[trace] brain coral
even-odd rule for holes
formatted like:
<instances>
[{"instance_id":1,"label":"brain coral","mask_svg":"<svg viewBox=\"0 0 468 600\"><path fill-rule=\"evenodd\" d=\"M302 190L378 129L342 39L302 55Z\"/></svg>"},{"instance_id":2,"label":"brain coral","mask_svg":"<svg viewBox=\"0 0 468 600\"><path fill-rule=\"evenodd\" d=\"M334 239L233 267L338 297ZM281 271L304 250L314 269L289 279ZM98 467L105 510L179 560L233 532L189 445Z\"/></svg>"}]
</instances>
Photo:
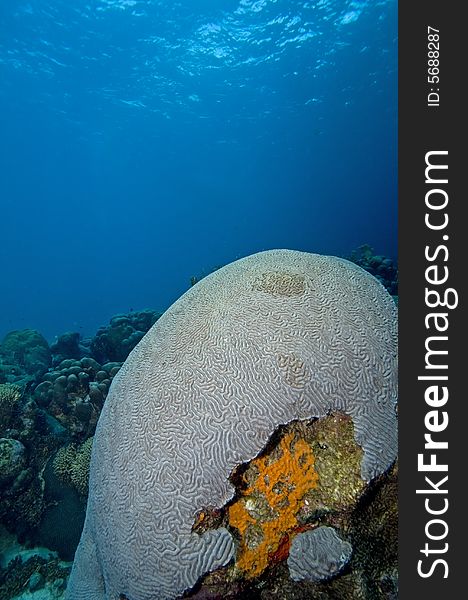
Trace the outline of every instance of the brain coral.
<instances>
[{"instance_id":1,"label":"brain coral","mask_svg":"<svg viewBox=\"0 0 468 600\"><path fill-rule=\"evenodd\" d=\"M234 496L229 475L238 464L249 461L260 452L277 426L294 420L325 416L330 410L340 410L353 418L356 442L364 449L360 475L367 481L386 469L395 458L397 446L396 411L396 306L381 284L358 266L341 259L285 250L274 250L250 256L219 269L190 289L162 316L132 352L112 384L98 424L92 452L88 506L85 525L71 575L67 597L71 600L113 600L121 594L132 600L171 599L193 586L203 574L229 562L235 551L231 534L223 528L199 535L191 530L197 512L205 506L221 507Z\"/></svg>"},{"instance_id":2,"label":"brain coral","mask_svg":"<svg viewBox=\"0 0 468 600\"><path fill-rule=\"evenodd\" d=\"M351 544L339 538L337 534L333 528L321 526L313 530L300 533L293 539L288 559L288 565L291 576L294 580L308 579L312 581L317 581L328 578L340 571L350 558L352 551Z\"/></svg>"}]
</instances>

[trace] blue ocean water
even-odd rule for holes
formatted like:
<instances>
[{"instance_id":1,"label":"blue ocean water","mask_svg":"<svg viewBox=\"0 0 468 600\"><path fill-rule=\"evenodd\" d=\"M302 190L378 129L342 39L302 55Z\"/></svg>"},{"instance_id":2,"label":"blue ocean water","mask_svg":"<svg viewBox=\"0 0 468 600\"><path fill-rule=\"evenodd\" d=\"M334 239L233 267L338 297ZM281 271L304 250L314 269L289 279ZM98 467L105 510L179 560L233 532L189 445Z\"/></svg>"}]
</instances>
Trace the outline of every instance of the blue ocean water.
<instances>
[{"instance_id":1,"label":"blue ocean water","mask_svg":"<svg viewBox=\"0 0 468 600\"><path fill-rule=\"evenodd\" d=\"M326 0L11 0L0 5L0 336L12 329L32 327L51 339L69 329L91 335L115 313L148 307L163 310L190 286L190 277L254 252L274 247L348 256L355 247L367 242L380 254L397 258L397 0Z\"/></svg>"}]
</instances>

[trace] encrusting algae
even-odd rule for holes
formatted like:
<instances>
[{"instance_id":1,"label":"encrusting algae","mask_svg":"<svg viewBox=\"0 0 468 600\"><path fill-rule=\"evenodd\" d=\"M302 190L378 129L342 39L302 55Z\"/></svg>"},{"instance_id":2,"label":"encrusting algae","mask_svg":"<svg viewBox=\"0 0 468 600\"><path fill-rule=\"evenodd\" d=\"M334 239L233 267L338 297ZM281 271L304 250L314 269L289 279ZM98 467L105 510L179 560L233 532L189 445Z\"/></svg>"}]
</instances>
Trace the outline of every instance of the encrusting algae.
<instances>
[{"instance_id":1,"label":"encrusting algae","mask_svg":"<svg viewBox=\"0 0 468 600\"><path fill-rule=\"evenodd\" d=\"M242 572L245 577L252 578L261 574L267 567L272 557L289 549L289 533L299 525L296 516L302 505L301 501L307 492L318 486L318 476L314 467L315 459L310 445L302 439L296 439L295 433L287 433L274 451L267 455L258 457L251 462L243 478L248 487L242 491L242 496L229 507L229 524L240 532L241 542L235 567Z\"/></svg>"}]
</instances>

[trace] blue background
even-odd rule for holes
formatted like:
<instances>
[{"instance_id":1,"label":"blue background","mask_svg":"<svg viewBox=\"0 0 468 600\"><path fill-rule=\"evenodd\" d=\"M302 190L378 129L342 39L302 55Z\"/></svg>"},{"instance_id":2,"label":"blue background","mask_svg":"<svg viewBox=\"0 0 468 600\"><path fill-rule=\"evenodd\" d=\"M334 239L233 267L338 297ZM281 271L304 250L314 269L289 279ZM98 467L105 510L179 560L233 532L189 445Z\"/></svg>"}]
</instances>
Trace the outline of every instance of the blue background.
<instances>
[{"instance_id":1,"label":"blue background","mask_svg":"<svg viewBox=\"0 0 468 600\"><path fill-rule=\"evenodd\" d=\"M0 3L0 336L14 328L35 327L50 339L69 329L91 334L117 312L147 308L163 310L189 287L190 277L256 251L279 247L346 256L358 245L369 242L379 254L397 257L397 2L257 0L53 0L9 1Z\"/></svg>"}]
</instances>

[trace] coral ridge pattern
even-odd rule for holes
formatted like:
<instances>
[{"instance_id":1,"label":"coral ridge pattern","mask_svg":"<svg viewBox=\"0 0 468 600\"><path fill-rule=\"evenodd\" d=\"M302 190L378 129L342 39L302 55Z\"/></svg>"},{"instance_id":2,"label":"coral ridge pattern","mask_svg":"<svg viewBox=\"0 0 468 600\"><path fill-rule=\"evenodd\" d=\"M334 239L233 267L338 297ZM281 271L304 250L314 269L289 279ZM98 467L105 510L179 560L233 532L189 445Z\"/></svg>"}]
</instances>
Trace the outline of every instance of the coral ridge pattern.
<instances>
[{"instance_id":1,"label":"coral ridge pattern","mask_svg":"<svg viewBox=\"0 0 468 600\"><path fill-rule=\"evenodd\" d=\"M356 441L362 448L361 478L367 482L388 468L395 458L397 447L396 414L396 306L381 284L359 267L343 259L285 250L276 250L256 254L235 262L206 277L184 294L157 322L136 347L113 380L96 429L91 460L87 516L67 591L68 600L112 600L121 596L134 600L172 599L194 586L202 575L229 562L236 552L232 533L223 527L200 534L192 531L195 515L206 506L222 507L235 493L229 477L238 465L249 461L259 454L276 428L293 420L325 417L332 410L352 416Z\"/></svg>"},{"instance_id":2,"label":"coral ridge pattern","mask_svg":"<svg viewBox=\"0 0 468 600\"><path fill-rule=\"evenodd\" d=\"M293 540L287 561L291 578L297 581L304 579L315 581L328 578L340 571L348 561L352 553L351 544L339 538L335 530L330 527L321 526L315 529L299 533Z\"/></svg>"}]
</instances>

